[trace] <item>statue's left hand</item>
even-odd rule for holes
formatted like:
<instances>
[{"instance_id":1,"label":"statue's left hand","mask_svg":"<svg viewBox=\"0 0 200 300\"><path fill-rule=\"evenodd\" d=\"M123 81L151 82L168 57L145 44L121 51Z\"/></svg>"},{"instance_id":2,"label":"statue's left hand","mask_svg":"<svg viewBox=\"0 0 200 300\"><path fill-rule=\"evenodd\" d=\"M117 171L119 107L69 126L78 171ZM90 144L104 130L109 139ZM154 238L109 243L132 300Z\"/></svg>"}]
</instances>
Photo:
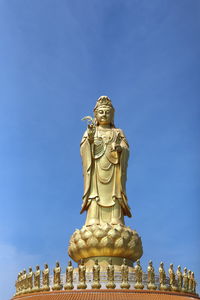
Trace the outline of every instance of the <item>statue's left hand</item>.
<instances>
[{"instance_id":1,"label":"statue's left hand","mask_svg":"<svg viewBox=\"0 0 200 300\"><path fill-rule=\"evenodd\" d=\"M120 144L113 144L112 149L112 151L122 152L122 148Z\"/></svg>"},{"instance_id":2,"label":"statue's left hand","mask_svg":"<svg viewBox=\"0 0 200 300\"><path fill-rule=\"evenodd\" d=\"M115 148L116 151L118 152L122 152L122 147L120 145L116 145Z\"/></svg>"}]
</instances>

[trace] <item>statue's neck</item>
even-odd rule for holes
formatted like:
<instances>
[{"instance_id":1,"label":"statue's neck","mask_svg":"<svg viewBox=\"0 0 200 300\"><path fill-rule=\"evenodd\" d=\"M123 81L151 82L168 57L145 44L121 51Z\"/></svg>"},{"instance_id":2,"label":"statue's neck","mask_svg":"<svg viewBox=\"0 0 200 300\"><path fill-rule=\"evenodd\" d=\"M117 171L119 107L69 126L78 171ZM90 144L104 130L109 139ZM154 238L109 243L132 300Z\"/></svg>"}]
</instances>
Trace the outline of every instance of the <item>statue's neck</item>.
<instances>
[{"instance_id":1,"label":"statue's neck","mask_svg":"<svg viewBox=\"0 0 200 300\"><path fill-rule=\"evenodd\" d=\"M99 124L98 127L98 129L101 129L99 130L104 129L110 129L110 124Z\"/></svg>"}]
</instances>

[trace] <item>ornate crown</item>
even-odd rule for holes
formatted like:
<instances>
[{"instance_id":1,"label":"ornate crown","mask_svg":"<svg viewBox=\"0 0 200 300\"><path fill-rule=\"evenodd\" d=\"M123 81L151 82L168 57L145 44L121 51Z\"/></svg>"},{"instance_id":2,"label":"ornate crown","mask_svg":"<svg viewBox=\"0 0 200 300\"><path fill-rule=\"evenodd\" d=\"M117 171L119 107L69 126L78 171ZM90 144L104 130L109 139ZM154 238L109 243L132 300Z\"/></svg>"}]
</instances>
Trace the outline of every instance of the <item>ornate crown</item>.
<instances>
[{"instance_id":1,"label":"ornate crown","mask_svg":"<svg viewBox=\"0 0 200 300\"><path fill-rule=\"evenodd\" d=\"M103 105L108 106L113 109L114 112L114 108L111 101L108 96L101 96L97 101L96 105L94 109L94 111L99 107Z\"/></svg>"}]
</instances>

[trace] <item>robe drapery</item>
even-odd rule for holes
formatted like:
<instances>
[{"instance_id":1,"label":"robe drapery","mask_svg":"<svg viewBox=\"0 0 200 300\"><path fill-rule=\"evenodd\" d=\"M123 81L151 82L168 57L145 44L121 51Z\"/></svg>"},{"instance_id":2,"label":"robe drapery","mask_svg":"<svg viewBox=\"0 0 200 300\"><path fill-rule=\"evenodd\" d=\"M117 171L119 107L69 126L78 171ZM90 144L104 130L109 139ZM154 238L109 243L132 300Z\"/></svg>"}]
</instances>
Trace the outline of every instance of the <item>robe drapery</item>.
<instances>
[{"instance_id":1,"label":"robe drapery","mask_svg":"<svg viewBox=\"0 0 200 300\"><path fill-rule=\"evenodd\" d=\"M129 147L125 137L121 129L112 128L100 129L97 127L94 138L94 142L90 143L88 139L87 130L84 134L81 142L80 149L82 159L84 183L84 191L82 208L81 213L86 210L87 212L86 225L89 225L107 223L117 224L119 223L124 224L124 216L128 216L131 217L131 213L128 204L125 187L126 183L126 176L129 151ZM113 151L113 145L119 144L122 148L122 152Z\"/></svg>"}]
</instances>

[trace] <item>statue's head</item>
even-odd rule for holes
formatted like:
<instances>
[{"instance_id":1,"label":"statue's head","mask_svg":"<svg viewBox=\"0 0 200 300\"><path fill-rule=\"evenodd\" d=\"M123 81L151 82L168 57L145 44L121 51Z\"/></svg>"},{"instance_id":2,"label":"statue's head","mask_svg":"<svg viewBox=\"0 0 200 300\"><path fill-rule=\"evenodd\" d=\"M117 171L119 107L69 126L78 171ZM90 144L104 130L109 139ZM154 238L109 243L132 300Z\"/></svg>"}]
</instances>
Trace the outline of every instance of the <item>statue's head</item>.
<instances>
[{"instance_id":1,"label":"statue's head","mask_svg":"<svg viewBox=\"0 0 200 300\"><path fill-rule=\"evenodd\" d=\"M109 125L112 127L114 127L114 108L110 99L106 96L101 96L97 101L96 105L94 109L94 113L97 125Z\"/></svg>"},{"instance_id":2,"label":"statue's head","mask_svg":"<svg viewBox=\"0 0 200 300\"><path fill-rule=\"evenodd\" d=\"M98 259L95 259L95 264L98 265Z\"/></svg>"},{"instance_id":3,"label":"statue's head","mask_svg":"<svg viewBox=\"0 0 200 300\"><path fill-rule=\"evenodd\" d=\"M44 265L45 269L49 268L48 267L48 264L47 263Z\"/></svg>"},{"instance_id":4,"label":"statue's head","mask_svg":"<svg viewBox=\"0 0 200 300\"><path fill-rule=\"evenodd\" d=\"M84 261L85 260L81 259L80 263L83 267L84 263Z\"/></svg>"},{"instance_id":5,"label":"statue's head","mask_svg":"<svg viewBox=\"0 0 200 300\"><path fill-rule=\"evenodd\" d=\"M29 267L29 272L32 272L32 267Z\"/></svg>"},{"instance_id":6,"label":"statue's head","mask_svg":"<svg viewBox=\"0 0 200 300\"><path fill-rule=\"evenodd\" d=\"M160 264L160 268L161 266L163 269L164 263L162 261Z\"/></svg>"},{"instance_id":7,"label":"statue's head","mask_svg":"<svg viewBox=\"0 0 200 300\"><path fill-rule=\"evenodd\" d=\"M170 269L173 269L173 264L171 263L170 265Z\"/></svg>"},{"instance_id":8,"label":"statue's head","mask_svg":"<svg viewBox=\"0 0 200 300\"><path fill-rule=\"evenodd\" d=\"M180 265L176 268L180 271L181 270L181 266Z\"/></svg>"},{"instance_id":9,"label":"statue's head","mask_svg":"<svg viewBox=\"0 0 200 300\"><path fill-rule=\"evenodd\" d=\"M126 265L126 259L124 257L123 262L123 264Z\"/></svg>"},{"instance_id":10,"label":"statue's head","mask_svg":"<svg viewBox=\"0 0 200 300\"><path fill-rule=\"evenodd\" d=\"M184 271L186 274L187 272L187 268L185 266Z\"/></svg>"},{"instance_id":11,"label":"statue's head","mask_svg":"<svg viewBox=\"0 0 200 300\"><path fill-rule=\"evenodd\" d=\"M68 266L72 266L72 262L70 261L68 261Z\"/></svg>"},{"instance_id":12,"label":"statue's head","mask_svg":"<svg viewBox=\"0 0 200 300\"><path fill-rule=\"evenodd\" d=\"M36 270L39 270L40 268L38 264L36 267Z\"/></svg>"},{"instance_id":13,"label":"statue's head","mask_svg":"<svg viewBox=\"0 0 200 300\"><path fill-rule=\"evenodd\" d=\"M59 262L56 262L56 267L59 267Z\"/></svg>"},{"instance_id":14,"label":"statue's head","mask_svg":"<svg viewBox=\"0 0 200 300\"><path fill-rule=\"evenodd\" d=\"M149 266L153 266L151 265L153 264L151 260L149 262Z\"/></svg>"}]
</instances>

